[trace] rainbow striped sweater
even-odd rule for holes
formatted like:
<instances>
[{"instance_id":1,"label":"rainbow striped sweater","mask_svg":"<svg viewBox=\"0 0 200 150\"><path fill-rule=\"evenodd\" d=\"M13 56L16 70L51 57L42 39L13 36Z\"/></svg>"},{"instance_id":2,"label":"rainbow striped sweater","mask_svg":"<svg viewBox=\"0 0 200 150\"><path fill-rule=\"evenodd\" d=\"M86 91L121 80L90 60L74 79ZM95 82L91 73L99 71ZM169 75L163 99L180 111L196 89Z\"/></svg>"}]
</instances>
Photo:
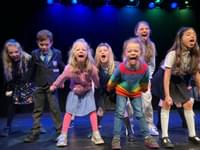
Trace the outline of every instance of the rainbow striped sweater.
<instances>
[{"instance_id":1,"label":"rainbow striped sweater","mask_svg":"<svg viewBox=\"0 0 200 150\"><path fill-rule=\"evenodd\" d=\"M139 97L141 96L141 92L145 92L147 90L148 86L149 78L148 65L140 62L140 64L137 70L135 70L131 69L126 66L125 62L121 63L120 64L116 69L110 78L107 84L107 90L110 91L115 88L115 90L116 94L127 97L132 98Z\"/></svg>"}]
</instances>

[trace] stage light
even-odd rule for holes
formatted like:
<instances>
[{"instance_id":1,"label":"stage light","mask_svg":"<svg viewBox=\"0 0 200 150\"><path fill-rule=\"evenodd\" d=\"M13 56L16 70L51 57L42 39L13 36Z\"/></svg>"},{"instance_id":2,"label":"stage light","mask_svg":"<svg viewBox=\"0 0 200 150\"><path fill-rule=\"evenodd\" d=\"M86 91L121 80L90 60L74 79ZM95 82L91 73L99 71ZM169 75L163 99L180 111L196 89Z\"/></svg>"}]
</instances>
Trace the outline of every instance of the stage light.
<instances>
[{"instance_id":1,"label":"stage light","mask_svg":"<svg viewBox=\"0 0 200 150\"><path fill-rule=\"evenodd\" d=\"M47 0L47 4L49 4L49 5L54 3L54 0Z\"/></svg>"},{"instance_id":2,"label":"stage light","mask_svg":"<svg viewBox=\"0 0 200 150\"><path fill-rule=\"evenodd\" d=\"M154 2L150 2L148 5L148 8L151 9L155 8L155 6L156 6Z\"/></svg>"},{"instance_id":3,"label":"stage light","mask_svg":"<svg viewBox=\"0 0 200 150\"><path fill-rule=\"evenodd\" d=\"M123 2L125 3L123 4L130 6L138 7L140 3L140 0L127 0Z\"/></svg>"},{"instance_id":4,"label":"stage light","mask_svg":"<svg viewBox=\"0 0 200 150\"><path fill-rule=\"evenodd\" d=\"M77 4L79 2L76 0L72 0L72 4Z\"/></svg>"},{"instance_id":5,"label":"stage light","mask_svg":"<svg viewBox=\"0 0 200 150\"><path fill-rule=\"evenodd\" d=\"M189 0L185 0L184 4L186 8L191 7L191 1Z\"/></svg>"},{"instance_id":6,"label":"stage light","mask_svg":"<svg viewBox=\"0 0 200 150\"><path fill-rule=\"evenodd\" d=\"M178 7L178 3L177 2L173 2L170 4L170 8L173 9L177 9Z\"/></svg>"}]
</instances>

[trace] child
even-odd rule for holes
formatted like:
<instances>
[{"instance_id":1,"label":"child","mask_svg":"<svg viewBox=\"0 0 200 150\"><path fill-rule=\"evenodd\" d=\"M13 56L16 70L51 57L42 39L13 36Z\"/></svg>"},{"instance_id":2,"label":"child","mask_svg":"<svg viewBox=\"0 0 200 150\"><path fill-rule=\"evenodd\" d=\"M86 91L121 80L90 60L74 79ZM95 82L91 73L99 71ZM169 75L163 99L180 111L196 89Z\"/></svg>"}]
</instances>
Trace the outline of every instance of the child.
<instances>
[{"instance_id":1,"label":"child","mask_svg":"<svg viewBox=\"0 0 200 150\"><path fill-rule=\"evenodd\" d=\"M144 21L140 21L136 24L135 29L135 34L142 45L142 54L141 58L144 62L148 64L149 74L149 82L148 89L146 92L142 92L143 105L143 109L148 126L150 134L155 136L159 135L159 133L155 125L154 126L153 116L152 99L152 95L150 90L151 86L151 82L150 81L155 70L156 66L156 60L155 62L156 54L156 50L154 42L150 39L150 34L151 30L149 25L148 22Z\"/></svg>"},{"instance_id":2,"label":"child","mask_svg":"<svg viewBox=\"0 0 200 150\"><path fill-rule=\"evenodd\" d=\"M149 78L148 68L147 64L146 64L139 60L140 56L141 56L142 48L139 41L135 38L131 38L124 42L124 44L123 48L124 52L123 53L125 57L124 62L121 63L114 72L108 82L107 89L109 91L115 88L116 94L117 94L116 101L116 107L114 121L114 136L112 142L112 149L121 149L120 142L120 134L122 123L122 121L124 117L124 113L127 102L128 97L129 98L133 109L134 110L134 114L139 121L141 130L142 133L144 138L144 142L147 147L154 148L159 148L158 144L155 140L150 134L147 125L144 114L142 110L142 103L141 96L142 92L143 92L147 91Z\"/></svg>"},{"instance_id":3,"label":"child","mask_svg":"<svg viewBox=\"0 0 200 150\"><path fill-rule=\"evenodd\" d=\"M10 39L5 42L4 47L2 53L3 69L4 72L5 94L8 105L8 111L6 127L4 128L4 132L2 132L0 136L7 136L11 134L12 124L13 119L15 114L16 108L18 106L26 104L30 104L33 102L31 96L29 99L15 98L14 98L13 94L14 96L15 91L19 90L20 87L26 84L27 79L26 78L28 70L30 64L31 56L23 50L19 42L14 39Z\"/></svg>"},{"instance_id":4,"label":"child","mask_svg":"<svg viewBox=\"0 0 200 150\"><path fill-rule=\"evenodd\" d=\"M181 27L176 36L175 40L172 46L169 50L161 67L158 71L154 76L152 80L152 93L159 97L162 101L161 116L162 139L161 143L163 147L168 148L174 148L174 145L169 138L168 133L168 129L169 115L170 109L173 103L178 107L183 107L186 121L188 129L189 136L188 140L195 144L200 144L200 138L196 136L194 119L193 104L193 99L191 96L191 88L188 88L189 82L192 76L193 76L197 86L200 90L200 85L199 60L200 54L199 47L197 41L197 37L196 33L194 29L190 27Z\"/></svg>"},{"instance_id":5,"label":"child","mask_svg":"<svg viewBox=\"0 0 200 150\"><path fill-rule=\"evenodd\" d=\"M109 92L109 94L106 90L106 86L109 79L112 74L119 64L120 63L114 60L114 55L111 46L107 43L101 43L97 46L95 56L96 65L99 71L100 84L99 88L95 90L96 101L97 109L98 123L100 126L100 123L106 109L111 109L115 103L116 94L113 92ZM124 119L128 133L128 141L134 141L134 137L130 120L129 119L127 115Z\"/></svg>"},{"instance_id":6,"label":"child","mask_svg":"<svg viewBox=\"0 0 200 150\"><path fill-rule=\"evenodd\" d=\"M50 85L54 82L64 67L64 62L63 64L62 58L61 51L53 47L53 35L49 30L43 29L45 30L40 30L37 34L37 41L38 49L34 50L32 53L32 59L30 71L30 76L33 81L37 87L35 92L34 95L34 100L33 121L33 126L31 134L28 135L24 140L24 142L30 143L35 141L39 138L40 134L40 120L43 113L43 111L45 104L45 100L47 99L51 113L52 113L53 120L55 123L56 131L59 136L62 124L61 113L58 104L57 92L51 92L49 89Z\"/></svg>"},{"instance_id":7,"label":"child","mask_svg":"<svg viewBox=\"0 0 200 150\"><path fill-rule=\"evenodd\" d=\"M99 82L98 71L94 64L94 62L91 54L91 50L87 42L83 39L79 39L74 42L70 51L68 63L63 72L50 87L50 90L53 91L61 86L65 81L66 80L70 80L70 88L71 90L68 95L67 99L66 108L66 112L64 118L62 130L60 136L58 137L58 141L56 145L59 147L66 146L67 144L67 139L68 129L73 115L74 116L83 116L89 114L90 116L90 120L92 128L92 132L93 131L91 140L96 144L102 144L104 143L103 139L102 139L98 129L96 109L94 96L94 92L92 88L92 83L93 81L95 87L99 87Z\"/></svg>"}]
</instances>

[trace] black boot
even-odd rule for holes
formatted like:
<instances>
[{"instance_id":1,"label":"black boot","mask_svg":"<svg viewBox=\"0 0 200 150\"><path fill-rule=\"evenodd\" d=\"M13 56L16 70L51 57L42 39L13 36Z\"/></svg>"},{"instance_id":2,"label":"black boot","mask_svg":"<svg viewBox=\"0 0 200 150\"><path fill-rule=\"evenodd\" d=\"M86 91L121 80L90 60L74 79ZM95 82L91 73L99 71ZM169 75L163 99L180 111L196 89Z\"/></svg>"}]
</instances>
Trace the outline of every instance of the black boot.
<instances>
[{"instance_id":1,"label":"black boot","mask_svg":"<svg viewBox=\"0 0 200 150\"><path fill-rule=\"evenodd\" d=\"M135 141L135 139L133 131L131 124L131 123L128 117L125 117L124 120L124 122L126 126L126 128L128 132L128 141L131 142Z\"/></svg>"}]
</instances>

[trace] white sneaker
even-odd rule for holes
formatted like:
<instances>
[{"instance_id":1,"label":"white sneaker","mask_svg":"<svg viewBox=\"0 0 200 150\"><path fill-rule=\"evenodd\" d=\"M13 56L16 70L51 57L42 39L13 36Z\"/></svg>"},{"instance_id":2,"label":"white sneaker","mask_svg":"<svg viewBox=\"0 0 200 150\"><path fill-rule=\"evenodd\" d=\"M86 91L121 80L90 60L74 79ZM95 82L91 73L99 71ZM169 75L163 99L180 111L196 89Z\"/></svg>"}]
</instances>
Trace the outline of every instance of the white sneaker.
<instances>
[{"instance_id":1,"label":"white sneaker","mask_svg":"<svg viewBox=\"0 0 200 150\"><path fill-rule=\"evenodd\" d=\"M150 135L154 136L158 136L159 134L159 133L156 127L151 127L153 128L149 128Z\"/></svg>"},{"instance_id":2,"label":"white sneaker","mask_svg":"<svg viewBox=\"0 0 200 150\"><path fill-rule=\"evenodd\" d=\"M63 147L67 146L67 136L64 134L60 134L57 139L57 143L56 146L59 147Z\"/></svg>"},{"instance_id":3,"label":"white sneaker","mask_svg":"<svg viewBox=\"0 0 200 150\"><path fill-rule=\"evenodd\" d=\"M104 141L101 136L99 132L100 131L96 131L94 132L93 133L91 139L92 142L95 142L93 143L97 145L104 144Z\"/></svg>"}]
</instances>

